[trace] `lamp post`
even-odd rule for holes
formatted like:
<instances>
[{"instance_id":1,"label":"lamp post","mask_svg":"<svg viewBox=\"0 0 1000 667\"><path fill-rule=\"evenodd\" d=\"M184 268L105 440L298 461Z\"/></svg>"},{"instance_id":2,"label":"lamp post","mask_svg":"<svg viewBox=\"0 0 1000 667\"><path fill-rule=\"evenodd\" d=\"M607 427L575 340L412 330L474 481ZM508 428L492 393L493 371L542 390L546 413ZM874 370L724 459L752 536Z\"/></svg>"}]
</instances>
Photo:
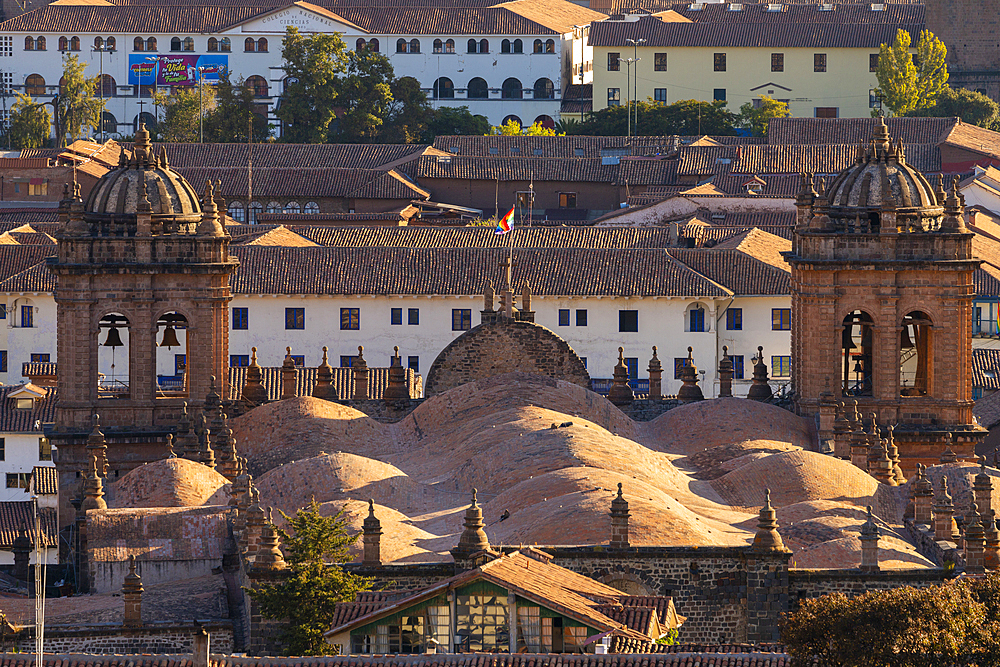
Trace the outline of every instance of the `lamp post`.
<instances>
[{"instance_id":1,"label":"lamp post","mask_svg":"<svg viewBox=\"0 0 1000 667\"><path fill-rule=\"evenodd\" d=\"M203 115L204 111L203 100L203 75L205 68L203 67L197 67L196 69L198 76L200 110L199 119L199 143L203 143Z\"/></svg>"},{"instance_id":2,"label":"lamp post","mask_svg":"<svg viewBox=\"0 0 1000 667\"><path fill-rule=\"evenodd\" d=\"M105 129L104 106L104 89L105 83L103 77L103 55L105 51L112 55L115 51L115 48L106 46L106 41L98 37L99 42L95 44L93 51L100 53L100 73L99 84L100 90L101 108L99 120L100 136L101 143L104 142Z\"/></svg>"},{"instance_id":3,"label":"lamp post","mask_svg":"<svg viewBox=\"0 0 1000 667\"><path fill-rule=\"evenodd\" d=\"M627 107L627 120L628 130L627 137L631 138L631 120L632 116L631 111L631 67L635 60L634 58L623 59L619 58L619 63L625 62L627 66L627 91L626 95Z\"/></svg>"},{"instance_id":4,"label":"lamp post","mask_svg":"<svg viewBox=\"0 0 1000 667\"><path fill-rule=\"evenodd\" d=\"M637 55L637 49L639 45L646 42L644 38L634 39L629 38L625 41L633 45L634 54L632 62L636 65L636 69L634 83L636 102L638 102L638 63L640 60ZM638 107L637 105L635 113L636 127L638 124ZM631 104L629 110L631 115Z\"/></svg>"},{"instance_id":5,"label":"lamp post","mask_svg":"<svg viewBox=\"0 0 1000 667\"><path fill-rule=\"evenodd\" d=\"M158 102L156 101L157 87L157 78L158 74L156 66L152 72L153 80L153 88L152 95L154 102L154 110L155 120L157 124L159 123L158 110ZM161 56L157 55L152 57L147 56L144 60L147 62L159 63ZM140 109L140 121L144 102L141 95L141 76L140 78L140 99L139 103Z\"/></svg>"}]
</instances>

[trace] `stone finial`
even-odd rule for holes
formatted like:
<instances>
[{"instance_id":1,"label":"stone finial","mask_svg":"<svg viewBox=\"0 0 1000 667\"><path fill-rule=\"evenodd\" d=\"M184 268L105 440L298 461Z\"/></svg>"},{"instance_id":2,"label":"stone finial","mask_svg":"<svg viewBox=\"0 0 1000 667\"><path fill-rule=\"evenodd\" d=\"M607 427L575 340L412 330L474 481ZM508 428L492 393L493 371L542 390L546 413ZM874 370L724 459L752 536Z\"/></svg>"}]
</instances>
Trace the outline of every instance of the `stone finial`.
<instances>
[{"instance_id":1,"label":"stone finial","mask_svg":"<svg viewBox=\"0 0 1000 667\"><path fill-rule=\"evenodd\" d=\"M954 463L958 461L958 456L949 445L944 451L939 458L939 462L942 464Z\"/></svg>"},{"instance_id":2,"label":"stone finial","mask_svg":"<svg viewBox=\"0 0 1000 667\"><path fill-rule=\"evenodd\" d=\"M209 391L206 395L203 410L207 414L209 419L215 419L221 413L222 407L222 402L218 387L217 378L214 374L209 377L210 383Z\"/></svg>"},{"instance_id":3,"label":"stone finial","mask_svg":"<svg viewBox=\"0 0 1000 667\"><path fill-rule=\"evenodd\" d=\"M215 450L218 455L216 470L232 482L239 473L239 464L235 438L233 436L233 432L228 423L228 416L223 412L221 416L221 427L217 430L218 435L214 437Z\"/></svg>"},{"instance_id":4,"label":"stone finial","mask_svg":"<svg viewBox=\"0 0 1000 667\"><path fill-rule=\"evenodd\" d=\"M369 400L369 369L366 361L363 356L363 346L358 346L358 354L353 362L352 366L354 381L354 393L353 400L360 401Z\"/></svg>"},{"instance_id":5,"label":"stone finial","mask_svg":"<svg viewBox=\"0 0 1000 667\"><path fill-rule=\"evenodd\" d=\"M197 229L197 235L201 237L215 237L224 236L225 232L219 220L218 208L216 204L213 184L211 180L207 180L206 186L202 204L203 211L202 215L202 219Z\"/></svg>"},{"instance_id":6,"label":"stone finial","mask_svg":"<svg viewBox=\"0 0 1000 667\"><path fill-rule=\"evenodd\" d=\"M298 374L294 359L292 357L290 347L286 347L286 354L283 360L281 371L281 379L282 383L281 390L281 399L286 399L295 398L297 395L297 388Z\"/></svg>"},{"instance_id":7,"label":"stone finial","mask_svg":"<svg viewBox=\"0 0 1000 667\"><path fill-rule=\"evenodd\" d=\"M267 389L263 383L263 371L257 360L257 348L252 346L250 363L247 369L245 381L242 391L242 400L254 407L267 403L269 399Z\"/></svg>"},{"instance_id":8,"label":"stone finial","mask_svg":"<svg viewBox=\"0 0 1000 667\"><path fill-rule=\"evenodd\" d=\"M285 570L286 566L280 547L280 541L276 528L270 519L271 512L269 507L267 515L267 520L264 525L260 548L257 553L252 570L275 571Z\"/></svg>"},{"instance_id":9,"label":"stone finial","mask_svg":"<svg viewBox=\"0 0 1000 667\"><path fill-rule=\"evenodd\" d=\"M187 457L204 465L214 469L216 464L215 461L214 451L211 445L211 431L206 425L204 413L199 415L199 427L197 430L197 449L193 452L189 452Z\"/></svg>"},{"instance_id":10,"label":"stone finial","mask_svg":"<svg viewBox=\"0 0 1000 667\"><path fill-rule=\"evenodd\" d=\"M98 477L106 477L108 469L107 446L105 436L100 427L100 415L96 413L93 415L94 421L94 425L92 431L88 437L86 448L86 452L87 456L95 456L97 459L97 467L96 469Z\"/></svg>"},{"instance_id":11,"label":"stone finial","mask_svg":"<svg viewBox=\"0 0 1000 667\"><path fill-rule=\"evenodd\" d=\"M763 347L758 345L758 355L755 360L752 383L747 396L748 399L760 401L767 401L771 400L773 393L768 383L768 371L763 359Z\"/></svg>"},{"instance_id":12,"label":"stone finial","mask_svg":"<svg viewBox=\"0 0 1000 667\"><path fill-rule=\"evenodd\" d=\"M526 313L531 312L531 303L532 295L530 282L526 280L522 288L521 303L521 309L522 313Z\"/></svg>"},{"instance_id":13,"label":"stone finial","mask_svg":"<svg viewBox=\"0 0 1000 667\"><path fill-rule=\"evenodd\" d=\"M947 477L943 476L941 482L941 493L935 497L935 502L933 506L935 537L936 540L954 541L957 542L957 527L953 518L954 512L954 505L951 496L948 491Z\"/></svg>"},{"instance_id":14,"label":"stone finial","mask_svg":"<svg viewBox=\"0 0 1000 667\"><path fill-rule=\"evenodd\" d=\"M662 366L657 354L657 347L652 345L652 357L649 362L648 368L649 378L649 400L660 400L662 397Z\"/></svg>"},{"instance_id":15,"label":"stone finial","mask_svg":"<svg viewBox=\"0 0 1000 667\"><path fill-rule=\"evenodd\" d=\"M862 526L860 532L860 539L862 543L861 565L860 570L868 572L876 572L879 570L878 559L878 543L880 536L880 531L874 519L871 506L867 506L867 520Z\"/></svg>"},{"instance_id":16,"label":"stone finial","mask_svg":"<svg viewBox=\"0 0 1000 667\"><path fill-rule=\"evenodd\" d=\"M888 455L887 448L887 440L880 440L871 450L871 455L869 459L869 472L878 482L891 486L898 486L892 470L893 464Z\"/></svg>"},{"instance_id":17,"label":"stone finial","mask_svg":"<svg viewBox=\"0 0 1000 667\"><path fill-rule=\"evenodd\" d=\"M484 290L484 306L483 313L491 313L495 312L495 304L496 296L492 281L488 281Z\"/></svg>"},{"instance_id":18,"label":"stone finial","mask_svg":"<svg viewBox=\"0 0 1000 667\"><path fill-rule=\"evenodd\" d=\"M265 523L269 521L270 517L259 504L259 492L252 482L248 484L248 495L250 503L246 510L246 531L244 538L246 555L248 560L256 558L261 548Z\"/></svg>"},{"instance_id":19,"label":"stone finial","mask_svg":"<svg viewBox=\"0 0 1000 667\"><path fill-rule=\"evenodd\" d=\"M339 399L339 394L336 387L333 383L333 369L328 360L328 347L323 345L322 352L322 360L317 370L317 381L312 393L313 397L325 400L334 401Z\"/></svg>"},{"instance_id":20,"label":"stone finial","mask_svg":"<svg viewBox=\"0 0 1000 667\"><path fill-rule=\"evenodd\" d=\"M124 579L122 594L124 602L124 614L123 625L127 627L138 627L142 625L141 598L144 591L141 578L137 571L135 554L129 554L129 572Z\"/></svg>"},{"instance_id":21,"label":"stone finial","mask_svg":"<svg viewBox=\"0 0 1000 667\"><path fill-rule=\"evenodd\" d=\"M618 362L614 369L613 376L613 384L608 396L608 400L614 404L620 406L629 405L634 399L634 393L628 383L629 377L628 369L624 362L623 351L623 347L619 347L618 350L619 355Z\"/></svg>"},{"instance_id":22,"label":"stone finial","mask_svg":"<svg viewBox=\"0 0 1000 667\"><path fill-rule=\"evenodd\" d=\"M930 525L933 521L933 514L932 509L934 492L932 484L926 477L926 467L918 463L916 479L913 485L914 513L914 522L919 525Z\"/></svg>"},{"instance_id":23,"label":"stone finial","mask_svg":"<svg viewBox=\"0 0 1000 667\"><path fill-rule=\"evenodd\" d=\"M84 473L85 477L84 488L84 499L81 505L81 510L84 514L88 511L94 509L102 510L107 509L107 504L104 498L102 481L98 469L98 460L96 455L90 455L90 469Z\"/></svg>"},{"instance_id":24,"label":"stone finial","mask_svg":"<svg viewBox=\"0 0 1000 667\"><path fill-rule=\"evenodd\" d=\"M966 571L971 574L983 573L985 569L984 556L986 539L977 504L973 502L970 507L970 511L965 527L964 544L966 567Z\"/></svg>"},{"instance_id":25,"label":"stone finial","mask_svg":"<svg viewBox=\"0 0 1000 667\"><path fill-rule=\"evenodd\" d=\"M765 489L765 502L759 514L758 528L751 547L751 551L758 552L785 551L784 546L778 530L778 524L776 520L776 513L770 503L770 489Z\"/></svg>"},{"instance_id":26,"label":"stone finial","mask_svg":"<svg viewBox=\"0 0 1000 667\"><path fill-rule=\"evenodd\" d=\"M683 383L677 394L678 400L684 403L694 402L704 400L704 396L701 389L698 385L698 371L693 360L693 348L688 346L688 356L680 375Z\"/></svg>"},{"instance_id":27,"label":"stone finial","mask_svg":"<svg viewBox=\"0 0 1000 667\"><path fill-rule=\"evenodd\" d=\"M381 525L375 514L374 503L374 499L369 499L369 513L363 522L363 565L381 565L380 546L380 540L382 533Z\"/></svg>"},{"instance_id":28,"label":"stone finial","mask_svg":"<svg viewBox=\"0 0 1000 667\"><path fill-rule=\"evenodd\" d=\"M886 446L887 455L891 463L891 468L894 484L897 486L905 484L907 480L901 469L899 453L894 441L894 426L889 423L888 430L888 436Z\"/></svg>"},{"instance_id":29,"label":"stone finial","mask_svg":"<svg viewBox=\"0 0 1000 667\"><path fill-rule=\"evenodd\" d=\"M466 511L463 531L456 547L451 550L451 554L456 561L468 559L472 554L489 549L490 545L485 531L482 510L477 501L477 490L473 489L471 503Z\"/></svg>"},{"instance_id":30,"label":"stone finial","mask_svg":"<svg viewBox=\"0 0 1000 667\"><path fill-rule=\"evenodd\" d=\"M734 376L734 367L732 359L728 353L728 346L724 345L722 358L720 360L718 372L720 380L719 398L724 398L733 397L732 390L732 383Z\"/></svg>"},{"instance_id":31,"label":"stone finial","mask_svg":"<svg viewBox=\"0 0 1000 667\"><path fill-rule=\"evenodd\" d=\"M383 400L388 401L404 401L410 399L410 394L406 384L406 370L402 365L398 346L393 347L393 354L388 372L388 383L383 394Z\"/></svg>"},{"instance_id":32,"label":"stone finial","mask_svg":"<svg viewBox=\"0 0 1000 667\"><path fill-rule=\"evenodd\" d=\"M173 434L167 433L166 439L167 459L173 459L177 458L173 445L174 438Z\"/></svg>"},{"instance_id":33,"label":"stone finial","mask_svg":"<svg viewBox=\"0 0 1000 667\"><path fill-rule=\"evenodd\" d=\"M612 500L610 513L611 521L611 531L610 548L627 548L630 546L629 531L629 521L630 513L628 503L623 496L622 483L618 483L618 489L617 496Z\"/></svg>"}]
</instances>

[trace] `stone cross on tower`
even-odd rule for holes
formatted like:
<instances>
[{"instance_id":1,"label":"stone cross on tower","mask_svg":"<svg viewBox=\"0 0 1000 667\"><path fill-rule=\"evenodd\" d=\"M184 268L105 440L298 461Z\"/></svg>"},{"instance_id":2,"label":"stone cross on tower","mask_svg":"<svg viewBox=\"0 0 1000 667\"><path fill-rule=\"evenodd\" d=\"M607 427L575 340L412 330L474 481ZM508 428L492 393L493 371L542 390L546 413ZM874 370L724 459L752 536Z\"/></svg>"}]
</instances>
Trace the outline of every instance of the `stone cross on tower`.
<instances>
[{"instance_id":1,"label":"stone cross on tower","mask_svg":"<svg viewBox=\"0 0 1000 667\"><path fill-rule=\"evenodd\" d=\"M512 259L509 255L503 257L500 262L500 266L502 270L503 288L501 295L501 310L505 317L510 318L514 318L514 294L512 286Z\"/></svg>"}]
</instances>

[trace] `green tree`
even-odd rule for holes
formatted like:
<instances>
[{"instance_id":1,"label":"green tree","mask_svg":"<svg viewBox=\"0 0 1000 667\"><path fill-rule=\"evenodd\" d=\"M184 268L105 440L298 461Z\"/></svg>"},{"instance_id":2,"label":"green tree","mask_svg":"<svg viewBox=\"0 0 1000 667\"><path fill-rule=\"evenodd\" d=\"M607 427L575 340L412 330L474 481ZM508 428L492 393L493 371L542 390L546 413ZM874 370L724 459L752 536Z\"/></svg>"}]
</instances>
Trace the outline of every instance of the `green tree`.
<instances>
[{"instance_id":1,"label":"green tree","mask_svg":"<svg viewBox=\"0 0 1000 667\"><path fill-rule=\"evenodd\" d=\"M428 98L417 79L408 76L392 80L391 86L392 99L388 112L388 117L380 129L380 141L387 143L411 143L425 140L429 123L434 115L434 111L428 102Z\"/></svg>"},{"instance_id":2,"label":"green tree","mask_svg":"<svg viewBox=\"0 0 1000 667\"><path fill-rule=\"evenodd\" d=\"M790 115L787 103L775 100L765 95L760 95L760 105L756 107L752 101L741 105L737 123L739 127L750 131L753 136L767 136L769 121L773 118L784 118Z\"/></svg>"},{"instance_id":3,"label":"green tree","mask_svg":"<svg viewBox=\"0 0 1000 667\"><path fill-rule=\"evenodd\" d=\"M12 106L9 116L9 121L7 129L9 146L15 149L29 149L42 147L48 141L51 129L51 115L44 105L35 102L29 95L18 93L17 100Z\"/></svg>"},{"instance_id":4,"label":"green tree","mask_svg":"<svg viewBox=\"0 0 1000 667\"><path fill-rule=\"evenodd\" d=\"M500 136L557 136L555 129L544 128L541 123L537 122L530 126L524 127L518 122L514 120L510 120L500 126L495 126L491 127L487 135Z\"/></svg>"},{"instance_id":5,"label":"green tree","mask_svg":"<svg viewBox=\"0 0 1000 667\"><path fill-rule=\"evenodd\" d=\"M738 117L726 109L726 101L714 101L682 100L669 105L652 102L633 103L633 111L639 119L633 125L632 132L636 135L712 135L731 136L735 134L735 123ZM623 106L605 108L592 114L579 125L577 134L608 136L623 136L627 134L628 123L627 108Z\"/></svg>"},{"instance_id":6,"label":"green tree","mask_svg":"<svg viewBox=\"0 0 1000 667\"><path fill-rule=\"evenodd\" d=\"M288 26L282 48L283 68L287 76L285 89L277 115L283 126L282 140L294 143L321 143L326 141L337 106L341 104L339 85L340 79L347 71L348 61L346 46L339 34L315 33L304 37L294 26Z\"/></svg>"},{"instance_id":7,"label":"green tree","mask_svg":"<svg viewBox=\"0 0 1000 667\"><path fill-rule=\"evenodd\" d=\"M914 109L932 106L947 85L948 75L946 61L947 47L928 30L922 31L916 49L916 55L910 53L911 37L907 30L899 29L893 45L881 44L876 74L879 84L879 91L886 106L897 116L906 114Z\"/></svg>"},{"instance_id":8,"label":"green tree","mask_svg":"<svg viewBox=\"0 0 1000 667\"><path fill-rule=\"evenodd\" d=\"M315 498L308 507L300 508L292 518L282 513L292 531L278 530L284 544L289 575L280 583L253 588L248 592L258 603L265 618L289 621L283 637L287 655L325 655L330 649L322 634L330 628L336 603L353 600L357 592L370 589L372 580L343 571L339 564L350 560L349 548L358 538L347 533L347 521L343 510L332 516L322 516Z\"/></svg>"},{"instance_id":9,"label":"green tree","mask_svg":"<svg viewBox=\"0 0 1000 667\"><path fill-rule=\"evenodd\" d=\"M204 120L205 141L223 143L260 143L269 139L272 128L265 117L255 111L257 104L253 90L245 85L245 80L241 78L234 85L227 76L223 76L215 88L215 108L207 114Z\"/></svg>"},{"instance_id":10,"label":"green tree","mask_svg":"<svg viewBox=\"0 0 1000 667\"><path fill-rule=\"evenodd\" d=\"M60 91L53 101L57 143L64 146L67 135L74 140L82 136L84 127L97 128L104 108L104 101L95 95L98 88L98 76L87 79L85 73L86 64L80 63L76 55L65 57Z\"/></svg>"},{"instance_id":11,"label":"green tree","mask_svg":"<svg viewBox=\"0 0 1000 667\"><path fill-rule=\"evenodd\" d=\"M384 118L389 116L393 100L390 83L394 80L393 67L386 56L368 49L347 52L347 71L338 81L338 97L342 111L336 122L332 124L331 140L342 141L377 141Z\"/></svg>"},{"instance_id":12,"label":"green tree","mask_svg":"<svg viewBox=\"0 0 1000 667\"><path fill-rule=\"evenodd\" d=\"M476 135L481 136L487 134L490 129L490 124L487 118L481 115L472 115L467 106L453 107L443 107L433 110L427 125L427 130L423 141L430 143L436 136L459 135Z\"/></svg>"},{"instance_id":13,"label":"green tree","mask_svg":"<svg viewBox=\"0 0 1000 667\"><path fill-rule=\"evenodd\" d=\"M213 85L202 85L200 92L198 86L180 87L172 94L158 90L154 96L154 102L162 111L162 118L157 126L158 137L161 141L181 143L196 143L200 141L202 116L203 111L206 117L216 108L216 91Z\"/></svg>"},{"instance_id":14,"label":"green tree","mask_svg":"<svg viewBox=\"0 0 1000 667\"><path fill-rule=\"evenodd\" d=\"M961 88L957 89L946 86L933 105L915 109L905 115L915 117L960 117L963 122L980 126L992 130L1000 120L1000 106L989 97L981 93Z\"/></svg>"}]
</instances>

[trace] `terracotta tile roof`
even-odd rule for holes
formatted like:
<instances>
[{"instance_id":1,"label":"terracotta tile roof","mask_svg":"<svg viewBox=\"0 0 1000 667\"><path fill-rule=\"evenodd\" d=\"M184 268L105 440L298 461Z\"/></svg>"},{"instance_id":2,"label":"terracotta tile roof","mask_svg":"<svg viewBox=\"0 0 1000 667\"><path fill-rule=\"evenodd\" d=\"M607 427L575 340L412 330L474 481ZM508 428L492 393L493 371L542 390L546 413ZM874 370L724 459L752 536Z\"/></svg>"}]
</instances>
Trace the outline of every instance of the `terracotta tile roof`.
<instances>
[{"instance_id":1,"label":"terracotta tile roof","mask_svg":"<svg viewBox=\"0 0 1000 667\"><path fill-rule=\"evenodd\" d=\"M339 395L344 401L353 397L355 388L353 371L349 368L334 366L333 371L333 384L337 389ZM388 386L388 367L369 367L368 393L371 399L380 400ZM296 389L296 396L311 396L317 380L317 369L314 365L297 368ZM263 367L263 382L268 391L268 400L273 401L281 400L281 367ZM229 369L230 400L239 400L246 379L246 367L234 367ZM405 369L407 386L411 398L419 398L422 394L422 377L411 369ZM319 351L306 351L293 349L293 353L310 352L315 355L315 363L319 361ZM232 353L237 351L233 348L229 348Z\"/></svg>"},{"instance_id":2,"label":"terracotta tile roof","mask_svg":"<svg viewBox=\"0 0 1000 667\"><path fill-rule=\"evenodd\" d=\"M0 281L0 293L47 292L54 292L56 285L56 279L47 266L47 261L43 260L16 274Z\"/></svg>"},{"instance_id":3,"label":"terracotta tile roof","mask_svg":"<svg viewBox=\"0 0 1000 667\"><path fill-rule=\"evenodd\" d=\"M35 522L34 513L34 501L6 501L0 503L0 549L9 550L23 527L28 529L29 538L34 542L40 538ZM55 508L39 508L38 513L41 530L41 538L45 546L56 546L58 532L56 512Z\"/></svg>"},{"instance_id":4,"label":"terracotta tile roof","mask_svg":"<svg viewBox=\"0 0 1000 667\"><path fill-rule=\"evenodd\" d=\"M732 165L735 160L737 152L737 146L682 146L679 151L680 163L677 169L677 173L683 175L704 175L720 173L727 173L732 170Z\"/></svg>"},{"instance_id":5,"label":"terracotta tile roof","mask_svg":"<svg viewBox=\"0 0 1000 667\"><path fill-rule=\"evenodd\" d=\"M0 387L0 433L41 433L42 429L36 423L43 424L53 422L55 417L56 397L57 389L53 387L45 388L46 397L34 400L32 409L19 409L14 406L14 400L7 398L9 394L21 388L26 381L19 384Z\"/></svg>"},{"instance_id":6,"label":"terracotta tile roof","mask_svg":"<svg viewBox=\"0 0 1000 667\"><path fill-rule=\"evenodd\" d=\"M293 165L297 168L331 168L376 169L410 158L415 159L429 147L421 144L306 144L266 143L249 145L236 143L202 144L180 143L162 143L155 146L157 152L160 146L165 148L172 168L195 167L208 167L247 168L250 157L256 174L257 169L281 169ZM123 144L130 149L132 144Z\"/></svg>"},{"instance_id":7,"label":"terracotta tile roof","mask_svg":"<svg viewBox=\"0 0 1000 667\"><path fill-rule=\"evenodd\" d=\"M728 3L707 3L701 11L692 11L687 7L678 8L678 12L694 22L666 22L651 16L634 21L599 20L591 25L589 45L599 47L626 47L629 39L646 39L646 46L696 47L869 48L877 49L882 44L893 40L898 29L907 30L916 39L925 26L924 9L921 5L887 5L885 11L872 11L869 5L835 5L836 11L819 11L815 5L783 5L782 11L770 12L764 4L747 4L742 11L729 11Z\"/></svg>"},{"instance_id":8,"label":"terracotta tile roof","mask_svg":"<svg viewBox=\"0 0 1000 667\"><path fill-rule=\"evenodd\" d=\"M858 144L870 140L876 121L871 118L848 118L830 119L808 118L789 118L771 119L768 128L768 143L776 145L793 144ZM924 143L937 144L957 122L957 118L907 118L886 118L885 122L894 141L899 137L905 144L917 144Z\"/></svg>"},{"instance_id":9,"label":"terracotta tile roof","mask_svg":"<svg viewBox=\"0 0 1000 667\"><path fill-rule=\"evenodd\" d=\"M48 168L54 165L51 158L39 157L28 158L20 157L0 157L0 169L6 170L13 169L37 169Z\"/></svg>"},{"instance_id":10,"label":"terracotta tile roof","mask_svg":"<svg viewBox=\"0 0 1000 667\"><path fill-rule=\"evenodd\" d=\"M982 348L973 348L972 365L973 387L989 390L1000 390L1000 349Z\"/></svg>"},{"instance_id":11,"label":"terracotta tile roof","mask_svg":"<svg viewBox=\"0 0 1000 667\"><path fill-rule=\"evenodd\" d=\"M295 197L302 198L345 197L365 199L400 199L405 200L426 198L430 194L396 172L373 169L343 168L310 168L288 167L258 169L255 165L252 175L252 186L255 200L265 200L269 197ZM226 199L246 199L249 185L249 174L246 167L198 167L175 167L196 189L203 188L207 179L222 180L222 193Z\"/></svg>"},{"instance_id":12,"label":"terracotta tile roof","mask_svg":"<svg viewBox=\"0 0 1000 667\"><path fill-rule=\"evenodd\" d=\"M357 619L382 609L402 598L409 596L410 592L368 592L358 593L355 601L336 603L331 627L338 627L352 622Z\"/></svg>"},{"instance_id":13,"label":"terracotta tile roof","mask_svg":"<svg viewBox=\"0 0 1000 667\"><path fill-rule=\"evenodd\" d=\"M1000 134L968 123L958 122L942 137L941 142L946 145L953 146L981 154L993 158L1000 158Z\"/></svg>"},{"instance_id":14,"label":"terracotta tile roof","mask_svg":"<svg viewBox=\"0 0 1000 667\"><path fill-rule=\"evenodd\" d=\"M626 149L625 154L640 156L654 156L665 152L670 144L670 138L661 136L644 136L628 138L617 136L592 136L576 135L548 137L526 136L510 136L444 135L435 138L433 147L443 152L456 155L490 157L526 157L601 158L603 149Z\"/></svg>"},{"instance_id":15,"label":"terracotta tile roof","mask_svg":"<svg viewBox=\"0 0 1000 667\"><path fill-rule=\"evenodd\" d=\"M54 466L34 466L32 473L32 486L35 493L41 495L54 495L58 494L58 475Z\"/></svg>"},{"instance_id":16,"label":"terracotta tile roof","mask_svg":"<svg viewBox=\"0 0 1000 667\"><path fill-rule=\"evenodd\" d=\"M48 5L0 23L0 31L7 32L133 33L212 33L267 11L261 7L188 5L184 6L165 5L155 6L100 6Z\"/></svg>"},{"instance_id":17,"label":"terracotta tile roof","mask_svg":"<svg viewBox=\"0 0 1000 667\"><path fill-rule=\"evenodd\" d=\"M0 208L0 225L21 225L27 223L36 223L40 222L51 223L56 223L58 220L58 213L57 208L32 208Z\"/></svg>"},{"instance_id":18,"label":"terracotta tile roof","mask_svg":"<svg viewBox=\"0 0 1000 667\"><path fill-rule=\"evenodd\" d=\"M600 158L498 157L472 157L457 155L448 157L420 157L416 175L418 179L454 179L500 181L572 182L617 183L618 165L603 165Z\"/></svg>"},{"instance_id":19,"label":"terracotta tile roof","mask_svg":"<svg viewBox=\"0 0 1000 667\"><path fill-rule=\"evenodd\" d=\"M654 185L661 185L675 182L680 161L674 159L629 158L623 158L619 165L619 182L631 186Z\"/></svg>"},{"instance_id":20,"label":"terracotta tile roof","mask_svg":"<svg viewBox=\"0 0 1000 667\"><path fill-rule=\"evenodd\" d=\"M825 174L836 174L856 162L858 144L807 144L803 145L754 145L742 146L737 149L732 169L733 173L754 174L797 174L803 171ZM923 173L933 173L941 171L940 151L936 145L927 143L904 145L907 162Z\"/></svg>"},{"instance_id":21,"label":"terracotta tile roof","mask_svg":"<svg viewBox=\"0 0 1000 667\"><path fill-rule=\"evenodd\" d=\"M405 216L399 211L390 211L379 213L335 213L301 214L267 213L259 214L257 218L259 224L289 224L295 226L308 226L314 222L321 226L328 222L352 223L391 222L400 223L409 220L411 216Z\"/></svg>"},{"instance_id":22,"label":"terracotta tile roof","mask_svg":"<svg viewBox=\"0 0 1000 667\"><path fill-rule=\"evenodd\" d=\"M296 228L296 232L324 246L345 247L465 248L506 248L512 243L519 248L662 248L669 247L670 231L667 227L651 228L535 227L519 227L515 233L506 238L495 235L492 228L482 227L443 228L439 227L311 227L302 229Z\"/></svg>"},{"instance_id":23,"label":"terracotta tile roof","mask_svg":"<svg viewBox=\"0 0 1000 667\"><path fill-rule=\"evenodd\" d=\"M53 246L33 245L0 245L0 280L5 280L39 263L47 257L55 254Z\"/></svg>"},{"instance_id":24,"label":"terracotta tile roof","mask_svg":"<svg viewBox=\"0 0 1000 667\"><path fill-rule=\"evenodd\" d=\"M206 506L205 507L181 508L110 509L88 513L88 556L93 563L110 562L122 562L132 554L140 561L174 561L207 559L220 560L225 550L228 530L225 516L229 509L224 507Z\"/></svg>"},{"instance_id":25,"label":"terracotta tile roof","mask_svg":"<svg viewBox=\"0 0 1000 667\"><path fill-rule=\"evenodd\" d=\"M973 414L980 425L988 429L993 427L1000 423L1000 391L995 391L976 400L973 410Z\"/></svg>"},{"instance_id":26,"label":"terracotta tile roof","mask_svg":"<svg viewBox=\"0 0 1000 667\"><path fill-rule=\"evenodd\" d=\"M318 244L283 226L280 226L266 231L258 235L241 240L241 244L246 245L275 246L290 247L314 247Z\"/></svg>"},{"instance_id":27,"label":"terracotta tile roof","mask_svg":"<svg viewBox=\"0 0 1000 667\"><path fill-rule=\"evenodd\" d=\"M734 237L716 245L714 249L736 249L751 256L786 272L790 272L790 267L781 253L792 250L792 244L788 239L772 234L754 227L738 237Z\"/></svg>"},{"instance_id":28,"label":"terracotta tile roof","mask_svg":"<svg viewBox=\"0 0 1000 667\"><path fill-rule=\"evenodd\" d=\"M1000 268L990 264L983 264L980 268L975 271L973 275L973 280L976 290L976 296L1000 297Z\"/></svg>"},{"instance_id":29,"label":"terracotta tile roof","mask_svg":"<svg viewBox=\"0 0 1000 667\"><path fill-rule=\"evenodd\" d=\"M751 296L766 295L790 295L790 273L768 263L741 250L713 249L672 249L668 252L678 260L704 276L725 287L734 294Z\"/></svg>"}]
</instances>

